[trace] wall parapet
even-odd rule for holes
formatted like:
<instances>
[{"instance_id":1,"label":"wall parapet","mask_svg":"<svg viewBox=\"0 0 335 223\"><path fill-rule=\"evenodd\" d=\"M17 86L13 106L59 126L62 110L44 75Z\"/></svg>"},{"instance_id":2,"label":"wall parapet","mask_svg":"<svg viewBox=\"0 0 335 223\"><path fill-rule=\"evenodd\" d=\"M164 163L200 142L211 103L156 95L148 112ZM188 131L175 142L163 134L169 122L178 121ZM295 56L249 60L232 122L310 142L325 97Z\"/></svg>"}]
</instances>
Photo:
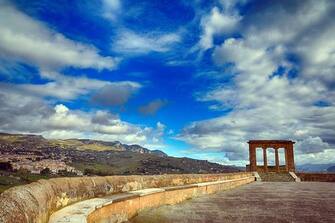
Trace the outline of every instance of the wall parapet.
<instances>
[{"instance_id":1,"label":"wall parapet","mask_svg":"<svg viewBox=\"0 0 335 223\"><path fill-rule=\"evenodd\" d=\"M315 173L300 172L298 173L295 174L302 180L300 181L307 181L324 182L335 182L335 173Z\"/></svg>"},{"instance_id":2,"label":"wall parapet","mask_svg":"<svg viewBox=\"0 0 335 223\"><path fill-rule=\"evenodd\" d=\"M93 198L105 197L105 196L150 188L157 188L177 186L215 181L230 180L237 179L245 177L252 176L252 173L241 172L243 173L213 174L187 174L169 175L133 176L117 176L95 177L56 178L47 180L41 180L27 185L19 186L9 189L0 195L0 201L2 206L0 210L0 222L9 223L16 223L20 222L25 223L44 223L48 221L51 214L64 207L77 202Z\"/></svg>"},{"instance_id":3,"label":"wall parapet","mask_svg":"<svg viewBox=\"0 0 335 223\"><path fill-rule=\"evenodd\" d=\"M199 183L181 186L177 186L158 188L151 188L114 195L102 198L91 199L76 203L60 210L54 213L50 218L49 223L79 222L84 223L100 223L105 222L114 223L125 222L137 215L137 213L145 209L158 207L162 205L169 205L178 203L191 198L233 188L256 181L254 176L243 177L243 178L210 182Z\"/></svg>"}]
</instances>

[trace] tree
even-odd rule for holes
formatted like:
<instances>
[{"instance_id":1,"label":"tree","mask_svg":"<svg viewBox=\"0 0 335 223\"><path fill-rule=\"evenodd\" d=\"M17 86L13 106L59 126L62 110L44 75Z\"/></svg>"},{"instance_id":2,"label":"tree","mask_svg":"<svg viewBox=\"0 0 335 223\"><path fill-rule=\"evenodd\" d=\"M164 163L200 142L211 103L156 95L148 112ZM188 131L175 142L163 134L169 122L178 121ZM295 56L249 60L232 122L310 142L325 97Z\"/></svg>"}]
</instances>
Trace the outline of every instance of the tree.
<instances>
[{"instance_id":1,"label":"tree","mask_svg":"<svg viewBox=\"0 0 335 223\"><path fill-rule=\"evenodd\" d=\"M13 171L13 168L11 163L9 162L0 162L0 170L9 171Z\"/></svg>"},{"instance_id":2,"label":"tree","mask_svg":"<svg viewBox=\"0 0 335 223\"><path fill-rule=\"evenodd\" d=\"M59 170L58 173L59 176L68 177L72 177L77 176L77 174L73 172L70 172L66 170Z\"/></svg>"},{"instance_id":3,"label":"tree","mask_svg":"<svg viewBox=\"0 0 335 223\"><path fill-rule=\"evenodd\" d=\"M51 174L51 172L49 168L45 168L39 173L42 175L47 175Z\"/></svg>"}]
</instances>

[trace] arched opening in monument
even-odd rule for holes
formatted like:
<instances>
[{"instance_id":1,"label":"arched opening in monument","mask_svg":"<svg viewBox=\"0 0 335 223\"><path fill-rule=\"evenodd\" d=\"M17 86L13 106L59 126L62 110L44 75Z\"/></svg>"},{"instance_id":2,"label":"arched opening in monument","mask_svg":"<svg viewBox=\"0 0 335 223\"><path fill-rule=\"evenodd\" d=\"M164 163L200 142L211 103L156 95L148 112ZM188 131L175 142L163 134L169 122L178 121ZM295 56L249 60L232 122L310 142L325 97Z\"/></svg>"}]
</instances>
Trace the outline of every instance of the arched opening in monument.
<instances>
[{"instance_id":1,"label":"arched opening in monument","mask_svg":"<svg viewBox=\"0 0 335 223\"><path fill-rule=\"evenodd\" d=\"M267 169L263 171L268 172L275 172L275 149L271 147L268 147L266 150L268 151L267 160L268 160L267 165Z\"/></svg>"},{"instance_id":2,"label":"arched opening in monument","mask_svg":"<svg viewBox=\"0 0 335 223\"><path fill-rule=\"evenodd\" d=\"M275 166L275 152L274 148L267 148L268 153L267 157L268 161L268 166Z\"/></svg>"},{"instance_id":3,"label":"arched opening in monument","mask_svg":"<svg viewBox=\"0 0 335 223\"><path fill-rule=\"evenodd\" d=\"M257 148L256 149L256 158L257 166L263 166L264 162L263 155L263 149L259 147Z\"/></svg>"},{"instance_id":4,"label":"arched opening in monument","mask_svg":"<svg viewBox=\"0 0 335 223\"><path fill-rule=\"evenodd\" d=\"M285 148L279 148L278 151L279 159L279 163L280 167L284 167L286 165L285 154Z\"/></svg>"}]
</instances>

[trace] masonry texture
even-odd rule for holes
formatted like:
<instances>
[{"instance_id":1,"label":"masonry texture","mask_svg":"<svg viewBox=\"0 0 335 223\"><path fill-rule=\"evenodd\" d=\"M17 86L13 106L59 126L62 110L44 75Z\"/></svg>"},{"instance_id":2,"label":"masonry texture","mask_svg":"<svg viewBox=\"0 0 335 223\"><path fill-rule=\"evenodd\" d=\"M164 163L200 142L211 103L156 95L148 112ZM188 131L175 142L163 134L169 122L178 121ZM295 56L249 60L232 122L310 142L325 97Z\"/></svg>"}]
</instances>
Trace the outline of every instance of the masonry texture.
<instances>
[{"instance_id":1,"label":"masonry texture","mask_svg":"<svg viewBox=\"0 0 335 223\"><path fill-rule=\"evenodd\" d=\"M231 174L193 174L141 176L120 176L98 177L59 178L47 180L43 180L27 185L11 188L0 195L0 201L1 205L0 212L0 222L9 223L43 223L47 222L51 214L64 207L79 201L99 197L130 191L139 190L147 188L156 188L182 185L198 183L233 179L250 176L252 173L233 173Z\"/></svg>"},{"instance_id":2,"label":"masonry texture","mask_svg":"<svg viewBox=\"0 0 335 223\"><path fill-rule=\"evenodd\" d=\"M297 176L303 181L308 181L325 182L335 182L335 174L333 173L297 173Z\"/></svg>"},{"instance_id":3,"label":"masonry texture","mask_svg":"<svg viewBox=\"0 0 335 223\"><path fill-rule=\"evenodd\" d=\"M144 211L130 221L133 223L197 223L214 222L212 223L233 222L257 223L280 222L299 222L303 223L314 222L335 222L335 187L333 183L317 182L305 182L301 183L287 182L258 182L239 187L235 189L206 196L195 198L173 206L163 206L153 210Z\"/></svg>"},{"instance_id":4,"label":"masonry texture","mask_svg":"<svg viewBox=\"0 0 335 223\"><path fill-rule=\"evenodd\" d=\"M272 171L279 172L283 172L295 171L294 156L293 145L295 142L288 140L251 140L248 142L249 146L249 158L250 164L246 168L250 171L267 172ZM272 147L275 151L275 166L273 167L268 166L267 161L267 149ZM263 149L263 158L264 166L257 166L256 150L257 146ZM278 148L284 148L285 160L285 165L281 167L280 164Z\"/></svg>"},{"instance_id":5,"label":"masonry texture","mask_svg":"<svg viewBox=\"0 0 335 223\"><path fill-rule=\"evenodd\" d=\"M255 182L255 176L250 176L244 178L212 182L200 183L191 185L160 188L163 190L148 194L139 191L140 196L124 199L117 201L107 202L106 205L96 206L92 212L88 214L85 222L92 223L118 223L126 219L129 219L133 217L139 212L143 210L161 206L162 205L173 205L181 202L185 200L218 192L235 188L245 184ZM51 223L63 223L64 219L68 219L73 217L63 215L59 220L48 222ZM76 213L80 212L85 213L85 210L76 209ZM88 205L84 208L90 207ZM54 219L52 215L52 220Z\"/></svg>"}]
</instances>

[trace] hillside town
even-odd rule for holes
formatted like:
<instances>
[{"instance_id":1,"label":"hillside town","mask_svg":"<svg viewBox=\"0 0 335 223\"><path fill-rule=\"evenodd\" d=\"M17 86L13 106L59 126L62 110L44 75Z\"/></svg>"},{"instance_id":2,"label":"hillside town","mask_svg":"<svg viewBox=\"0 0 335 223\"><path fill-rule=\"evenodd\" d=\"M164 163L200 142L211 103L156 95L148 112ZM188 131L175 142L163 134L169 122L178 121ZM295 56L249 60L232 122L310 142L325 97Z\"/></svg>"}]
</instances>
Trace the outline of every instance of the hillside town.
<instances>
[{"instance_id":1,"label":"hillside town","mask_svg":"<svg viewBox=\"0 0 335 223\"><path fill-rule=\"evenodd\" d=\"M49 159L44 159L44 157L40 156L33 155L7 154L2 154L0 151L0 163L4 163L7 162L11 164L13 171L25 170L33 174L40 174L43 170L47 169L49 170L51 174L57 174L63 171L73 173L79 176L81 176L84 174L82 172L68 165L61 159L57 160Z\"/></svg>"},{"instance_id":2,"label":"hillside town","mask_svg":"<svg viewBox=\"0 0 335 223\"><path fill-rule=\"evenodd\" d=\"M0 133L0 164L9 165L8 169L15 172L22 171L30 172L30 174L56 176L110 175L153 174L178 173L191 173L193 172L202 173L234 172L240 170L232 166L226 166L209 162L205 160L198 160L187 158L179 158L171 157L159 150L152 150L136 145L131 145L123 144L117 141L113 142L107 142L94 140L80 139L58 140L50 140L38 135L29 135ZM5 174L8 174L8 170Z\"/></svg>"},{"instance_id":3,"label":"hillside town","mask_svg":"<svg viewBox=\"0 0 335 223\"><path fill-rule=\"evenodd\" d=\"M62 172L66 172L81 176L83 175L82 171L78 170L71 166L66 164L66 158L62 157L59 159L50 159L48 154L47 157L44 153L33 151L26 151L22 152L22 148L14 153L12 152L4 151L1 147L5 147L2 145L0 145L0 163L9 163L13 171L27 171L33 174L40 174L44 170L48 170L52 174L58 174Z\"/></svg>"}]
</instances>

